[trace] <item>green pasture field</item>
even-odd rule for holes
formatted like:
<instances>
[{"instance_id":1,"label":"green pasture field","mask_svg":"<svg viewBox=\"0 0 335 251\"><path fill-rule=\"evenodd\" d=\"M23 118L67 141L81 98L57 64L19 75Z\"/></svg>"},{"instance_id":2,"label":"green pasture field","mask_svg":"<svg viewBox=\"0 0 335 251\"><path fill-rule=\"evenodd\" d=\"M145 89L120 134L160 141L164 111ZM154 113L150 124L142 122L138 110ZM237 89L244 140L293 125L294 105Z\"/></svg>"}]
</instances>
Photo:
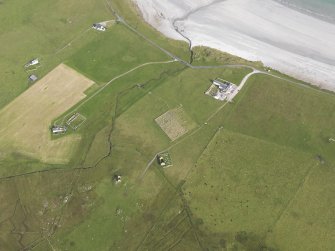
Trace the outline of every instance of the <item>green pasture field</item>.
<instances>
[{"instance_id":1,"label":"green pasture field","mask_svg":"<svg viewBox=\"0 0 335 251\"><path fill-rule=\"evenodd\" d=\"M201 130L169 151L174 161L174 168L166 170L166 174L174 180L178 177L187 181L184 190L196 218L200 218L203 224L202 229L215 235L221 233L227 246L240 248L236 250L257 250L256 246L266 246L274 248L273 250L330 250L334 243L332 226L334 221L329 209L335 204L329 197L335 188L331 181L335 174L333 156L334 146L325 135L332 135L332 126L334 96L307 87L297 86L260 75L250 79L246 87L237 98L236 102L226 107ZM276 124L282 121L281 128ZM219 206L206 207L210 204ZM271 116L278 119L271 120ZM270 205L269 210L264 209ZM218 248L219 239L216 244Z\"/></svg>"},{"instance_id":2,"label":"green pasture field","mask_svg":"<svg viewBox=\"0 0 335 251\"><path fill-rule=\"evenodd\" d=\"M166 61L171 59L154 47L146 43L138 43L138 36L120 24L114 24L111 28L97 36L93 41L77 51L67 60L67 64L90 78L98 83L105 83L109 81L113 78L135 67L147 62Z\"/></svg>"},{"instance_id":3,"label":"green pasture field","mask_svg":"<svg viewBox=\"0 0 335 251\"><path fill-rule=\"evenodd\" d=\"M144 22L142 17L138 11L133 1L129 0L109 0L108 2L112 5L115 10L131 25L148 38L164 48L169 48L169 51L186 61L189 61L190 58L189 47L187 43L183 41L177 41L169 39L153 28L148 24Z\"/></svg>"},{"instance_id":4,"label":"green pasture field","mask_svg":"<svg viewBox=\"0 0 335 251\"><path fill-rule=\"evenodd\" d=\"M131 70L145 63L170 60L166 55L139 37L121 24L115 24L103 33L90 30L80 36L93 22L114 19L107 7L110 2L131 25L164 48L188 61L190 55L186 43L169 40L143 22L129 0L70 2L58 1L54 2L33 0L36 7L13 0L2 3L0 12L13 22L16 29L4 24L0 42L13 42L0 61L1 69L14 69L14 73L0 73L6 98L0 106L4 106L27 87L25 80L27 76L22 67L26 60L36 56L42 58L42 67L36 73L42 76L62 61L96 82L87 92L86 98L53 122L61 122L68 114L79 113L87 118L79 129L69 134L80 134L83 140L67 165L48 165L15 153L0 160L0 250L12 251L21 250L69 250L74 251L97 250L181 250L224 250L331 250L335 243L334 218L331 210L334 206L334 156L335 146L328 138L335 138L333 127L335 120L335 96L306 86L300 86L263 75L253 75L232 104L218 101L204 94L214 78L222 78L237 84L252 70L246 68L190 69L177 62L147 65ZM155 122L156 118L167 111L180 106L195 124L194 128L172 143ZM206 48L196 48L194 58L196 65L246 63L262 69L261 63L254 63ZM160 152L168 152L174 165L164 170L157 165L156 156ZM55 56L56 51L79 35L78 40ZM121 175L122 183L114 184L113 175ZM14 85L14 90L11 94L8 87Z\"/></svg>"},{"instance_id":5,"label":"green pasture field","mask_svg":"<svg viewBox=\"0 0 335 251\"><path fill-rule=\"evenodd\" d=\"M308 154L261 140L251 137L230 132L223 129L217 133L190 173L183 188L194 214L204 222L204 227L213 232L219 233L223 231L227 236L227 246L234 245L234 237L242 232L246 232L248 240L241 244L248 250L254 248L248 245L262 245L266 236L273 228L279 218L303 183L310 170L317 165L317 160ZM257 236L258 240L251 240Z\"/></svg>"},{"instance_id":6,"label":"green pasture field","mask_svg":"<svg viewBox=\"0 0 335 251\"><path fill-rule=\"evenodd\" d=\"M195 246L194 250L200 250L195 238L195 227L191 225L189 218L185 218L184 206L175 187L171 186L170 181L166 180L164 173L151 168L141 177L148 160L155 157L156 152L169 145L169 142L156 124L154 119L167 109L167 103L157 107L157 96L165 90L171 89L169 93L165 93L166 97L173 97L176 93L172 88L173 84L178 83L179 87L185 94L193 82L179 80L194 77L194 72L190 71L179 72L179 66L169 65L171 73L170 77L154 78L154 81L141 81L145 84L141 88L131 85L135 79L145 78L147 74L135 72L116 82L90 102L83 106L79 112L88 118L83 127L78 130L88 137L103 124L113 123L113 117L106 118L102 116L101 107L105 107L109 114L115 113L114 129L110 132L111 126L103 127L89 146L89 152L85 160L85 166L90 167L98 163L97 168L87 170L90 175L80 174L78 184L84 181L95 188L91 191L94 195L89 202L79 196L77 203L85 204L91 202L92 206L90 216L85 220L75 223L73 227L58 231L50 240L51 244L63 249L70 248L74 250L85 250L85 248L107 250L108 247L123 247L131 250L138 246L142 249L146 247L160 247L164 250L164 245L171 246L176 244L176 248L184 246ZM193 99L187 95L180 95L174 99L167 99L169 106L173 106L177 103L183 103L190 99L211 104L216 108L221 104L213 99L209 99L203 93L209 83L208 79L213 75L219 75L219 70L206 70L202 72L203 79L197 80L199 92L195 92ZM122 208L128 220L126 229L129 234L124 233L123 223L115 213L118 207ZM117 101L119 104L113 113L113 105L107 107L99 105L98 101L105 102L118 95ZM221 76L241 79L239 70L220 71ZM120 186L115 186L111 178L114 172L125 177ZM113 146L111 155L99 162L98 159L108 154L108 139L110 134ZM161 234L151 230L152 225L159 219L161 226ZM42 250L49 247L42 243L35 250ZM91 182L92 176L106 177L102 180L98 178ZM163 203L168 203L169 210L162 208ZM75 208L69 204L66 214ZM155 72L162 66L154 66ZM114 233L112 240L108 233ZM140 111L147 111L139 116ZM89 125L93 129L87 131ZM138 205L144 209L137 209ZM145 233L148 237L143 239ZM179 217L179 211L183 211ZM113 226L113 232L109 229ZM162 241L160 235L164 235ZM126 186L128 193L125 194ZM153 71L149 66L149 71ZM90 240L89 244L86 240Z\"/></svg>"},{"instance_id":7,"label":"green pasture field","mask_svg":"<svg viewBox=\"0 0 335 251\"><path fill-rule=\"evenodd\" d=\"M0 26L1 30L0 41L2 48L0 51L0 80L1 84L0 89L1 94L0 105L0 109L29 87L28 78L29 74L35 74L40 78L51 70L76 50L93 38L100 35L90 29L93 22L102 21L111 19L111 15L105 7L103 1L86 0L84 5L81 1L77 0L69 2L64 0L49 2L51 1L36 0L25 2L18 0L2 1L0 9L0 15L2 19ZM39 58L41 65L36 71L26 72L24 66L27 62L34 58ZM71 46L64 48L71 42Z\"/></svg>"},{"instance_id":8,"label":"green pasture field","mask_svg":"<svg viewBox=\"0 0 335 251\"><path fill-rule=\"evenodd\" d=\"M251 78L243 91L238 98L236 106L232 109L231 114L224 125L231 130L255 137L281 145L289 146L295 149L311 153L316 157L319 155L327 162L334 163L335 159L335 144L330 143L328 138L332 138L335 133L334 127L335 119L335 100L333 95L306 87L300 86L294 86L288 83L261 75L256 75Z\"/></svg>"}]
</instances>

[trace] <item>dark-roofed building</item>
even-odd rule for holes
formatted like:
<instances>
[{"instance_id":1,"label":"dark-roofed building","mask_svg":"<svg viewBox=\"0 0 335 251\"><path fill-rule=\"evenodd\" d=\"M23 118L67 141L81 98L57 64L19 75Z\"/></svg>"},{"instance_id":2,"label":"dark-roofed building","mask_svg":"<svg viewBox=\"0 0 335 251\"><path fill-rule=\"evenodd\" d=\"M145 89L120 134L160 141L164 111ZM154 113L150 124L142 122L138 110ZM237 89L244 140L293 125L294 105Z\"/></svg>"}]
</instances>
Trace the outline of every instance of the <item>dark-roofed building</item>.
<instances>
[{"instance_id":1,"label":"dark-roofed building","mask_svg":"<svg viewBox=\"0 0 335 251\"><path fill-rule=\"evenodd\" d=\"M121 182L122 177L120 176L122 175L115 174L114 176L113 174L113 179L116 184Z\"/></svg>"},{"instance_id":2,"label":"dark-roofed building","mask_svg":"<svg viewBox=\"0 0 335 251\"><path fill-rule=\"evenodd\" d=\"M31 75L28 77L29 81L34 82L38 80L38 77L35 75Z\"/></svg>"},{"instance_id":3,"label":"dark-roofed building","mask_svg":"<svg viewBox=\"0 0 335 251\"><path fill-rule=\"evenodd\" d=\"M105 31L106 29L106 27L101 24L97 23L96 23L94 24L93 24L92 28L99 31Z\"/></svg>"}]
</instances>

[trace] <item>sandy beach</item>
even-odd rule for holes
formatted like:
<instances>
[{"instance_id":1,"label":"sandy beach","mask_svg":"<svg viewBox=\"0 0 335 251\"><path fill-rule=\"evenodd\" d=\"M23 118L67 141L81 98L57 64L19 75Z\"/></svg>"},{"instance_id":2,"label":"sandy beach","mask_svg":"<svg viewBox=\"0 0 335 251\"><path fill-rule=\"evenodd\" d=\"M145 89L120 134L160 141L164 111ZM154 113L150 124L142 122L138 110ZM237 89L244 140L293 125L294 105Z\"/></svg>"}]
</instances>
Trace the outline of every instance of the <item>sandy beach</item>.
<instances>
[{"instance_id":1,"label":"sandy beach","mask_svg":"<svg viewBox=\"0 0 335 251\"><path fill-rule=\"evenodd\" d=\"M274 1L266 0L171 0L167 1L153 0L134 0L138 5L146 21L168 37L175 39L185 39L174 29L176 28L192 41L192 46L204 45L242 57L249 60L262 61L265 65L302 80L309 82L322 88L335 91L335 25L289 8Z\"/></svg>"}]
</instances>

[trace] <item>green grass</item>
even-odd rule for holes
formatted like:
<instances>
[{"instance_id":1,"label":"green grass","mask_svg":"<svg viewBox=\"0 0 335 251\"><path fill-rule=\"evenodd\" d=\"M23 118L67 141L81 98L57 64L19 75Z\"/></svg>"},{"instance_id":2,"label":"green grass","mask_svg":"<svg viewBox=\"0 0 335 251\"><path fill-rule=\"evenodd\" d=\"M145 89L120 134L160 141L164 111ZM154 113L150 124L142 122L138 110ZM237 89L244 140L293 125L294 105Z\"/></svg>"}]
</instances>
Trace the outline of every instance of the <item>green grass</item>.
<instances>
[{"instance_id":1,"label":"green grass","mask_svg":"<svg viewBox=\"0 0 335 251\"><path fill-rule=\"evenodd\" d=\"M3 177L32 172L39 170L53 169L58 168L66 167L68 166L53 164L41 163L38 159L33 159L22 154L20 153L14 152L9 154L5 154L1 157L0 162L0 176Z\"/></svg>"},{"instance_id":2,"label":"green grass","mask_svg":"<svg viewBox=\"0 0 335 251\"><path fill-rule=\"evenodd\" d=\"M96 157L92 155L86 157L87 151L88 151L95 136L99 131L108 126L110 127L115 117L120 117L122 112L129 109L129 108L133 103L147 95L151 88L161 83L167 76L163 76L162 79L159 79L161 72L169 71L173 72L177 66L173 64L164 66L158 65L150 66L146 66L145 70L140 69L116 81L82 106L78 111L80 113L84 115L87 119L85 122L75 133L80 133L82 137L81 147L74 156L72 161L72 165L81 165L83 161L92 163L91 158L97 159L104 155L106 151L104 150ZM137 88L136 84L139 82L144 82L149 80L153 77L154 81L149 82L147 89L143 89ZM118 124L122 123L122 119L120 118L115 126L115 131L118 131ZM128 124L129 130L134 130L134 134L139 125L136 128L132 127ZM141 123L147 123L147 121L142 118ZM105 143L102 143L103 150L105 148ZM149 73L155 72L154 76ZM137 122L132 121L128 123L137 123ZM156 77L158 77L156 82ZM129 94L131 98L128 97Z\"/></svg>"},{"instance_id":3,"label":"green grass","mask_svg":"<svg viewBox=\"0 0 335 251\"><path fill-rule=\"evenodd\" d=\"M134 4L131 0L114 0L110 1L113 6L119 13L122 17L126 19L128 23L134 27L140 32L153 41L162 47L168 49L168 50L186 61L188 61L190 57L190 53L188 47L188 43L184 42L173 40L167 38L144 21L141 15L136 8Z\"/></svg>"},{"instance_id":4,"label":"green grass","mask_svg":"<svg viewBox=\"0 0 335 251\"><path fill-rule=\"evenodd\" d=\"M121 74L135 67L144 63L158 61L166 61L170 59L167 56L155 48L146 43L138 43L138 36L120 24L116 24L96 38L96 39L79 50L67 61L68 65L81 72L99 83L103 82L104 83Z\"/></svg>"},{"instance_id":5,"label":"green grass","mask_svg":"<svg viewBox=\"0 0 335 251\"><path fill-rule=\"evenodd\" d=\"M112 155L100 163L98 168L111 168L125 176L128 183L133 184L141 176L148 161L161 149L168 146L169 142L154 120L158 116L164 112L170 106L180 103L186 103L185 99L190 99L194 102L201 102L208 103L217 108L222 103L218 103L213 99L209 99L204 95L203 90L210 83L208 79L213 75L217 75L218 71L207 70L202 72L204 81L199 81L196 88L202 91L194 93L191 99L188 95L178 95L176 100L171 98L178 92L172 88L177 79L192 79L194 76L193 72L184 71L180 72L179 66L172 64L168 66L156 66L147 68L151 73L164 68L164 73L141 82L145 85L140 88L135 84L142 78L148 78L148 73L144 71L135 72L117 81L96 97L82 107L79 111L88 118L83 127L78 131L87 136L87 142L91 142L88 138L100 127L113 121L111 114L115 106L114 102L118 101L114 126L111 136L113 146ZM143 224L143 217L148 214L159 214L162 209L160 203L149 206L159 190L153 190L153 187L160 187L160 181L156 179L162 174L155 174L150 168L140 183L135 183L138 195L134 197L120 197L120 201L126 205L139 198L148 202L148 212L139 212L130 223L134 232L138 231L137 224ZM96 217L102 217L101 215L111 215L107 225L102 225L102 232L108 231L108 225L119 224L116 217L112 216L111 204L105 203L102 207L107 209L93 209L91 214L92 219L80 224L78 230L65 234L72 237L63 245L69 247L70 243L82 243L79 233L87 230L89 235L93 233L86 229L86 223L91 224L97 220L100 224L95 224L93 230L102 224ZM101 128L92 144L88 144L89 151L85 162L91 166L100 157L106 154L109 130L106 126L105 129ZM134 248L143 237L144 232L137 232L131 243L127 242L127 248ZM228 70L219 72L224 76L239 79L243 77L241 72ZM108 243L114 247L121 244L112 243L99 239L99 242L92 241L93 247L105 249L104 243ZM187 89L192 86L193 81L179 81L179 93L181 89L187 94ZM128 238L117 226L115 236L115 240ZM195 241L192 234L185 233L186 238L183 245L189 245ZM113 184L103 186L104 193L111 193ZM174 237L169 235L170 244L179 239L179 234ZM161 93L167 98L166 102L159 103ZM150 228L154 221L150 220L145 227ZM109 107L98 102L105 102L110 101ZM155 241L159 241L159 236L153 237ZM109 114L105 119L101 114ZM168 189L170 195L171 191L169 186L163 189ZM121 195L110 196L115 199ZM103 234L99 238L107 238ZM183 233L184 226L179 230ZM103 199L108 194L102 194ZM108 214L100 210L107 210ZM212 110L208 107L207 113ZM107 112L102 112L102 107ZM164 219L161 224L166 224ZM170 90L167 94L164 90ZM169 219L171 216L163 216Z\"/></svg>"},{"instance_id":6,"label":"green grass","mask_svg":"<svg viewBox=\"0 0 335 251\"><path fill-rule=\"evenodd\" d=\"M193 48L194 58L194 65L218 65L235 64L239 64L248 65L260 68L264 68L262 62L255 62L246 60L229 54L215 49L202 46L197 46Z\"/></svg>"},{"instance_id":7,"label":"green grass","mask_svg":"<svg viewBox=\"0 0 335 251\"><path fill-rule=\"evenodd\" d=\"M97 248L100 250L108 250L110 246L112 246L114 242L120 242L119 238L122 238L125 233L124 223L126 223L130 217L140 209L136 205L136 194L134 189L129 189L127 200L124 200L127 181L126 179L120 185L115 185L110 177L101 181L94 190L99 198L94 213L90 215L87 219L72 231L66 234L59 245L63 248L71 248L71 250L96 250ZM120 213L116 212L119 208Z\"/></svg>"},{"instance_id":8,"label":"green grass","mask_svg":"<svg viewBox=\"0 0 335 251\"><path fill-rule=\"evenodd\" d=\"M144 66L116 80L99 93L95 94L109 80L143 63L168 60L167 56L120 24L112 26L107 32L99 33L92 30L77 36L94 22L113 18L103 1L91 1L66 3L62 0L51 3L33 0L35 6L14 0L1 4L0 15L5 17L0 42L11 45L7 51L1 51L0 68L5 69L0 74L4 96L0 103L1 108L25 89L27 73L23 72L22 65L31 57L40 57L43 65L35 72L41 77L62 61L98 83L86 92L89 98L69 110L66 114L75 110L88 119L75 133L82 135L82 141L69 164L60 166L44 164L17 154L0 157L1 175L14 175L37 170L35 174L0 180L0 249L11 251L37 245L33 250L168 250L260 250L266 246L286 250L331 250L334 245L334 218L331 210L334 206L334 145L327 140L335 136L333 131L335 100L334 96L308 87L297 86L267 76L255 75L249 81L233 103L226 104L204 94L214 78L222 78L237 84L251 71L245 68L223 69L188 69L178 63ZM130 23L158 44L188 61L190 55L186 43L169 40L147 25L133 8L130 1L113 0L113 4ZM181 105L186 114L197 126L173 143L153 120L160 115ZM195 64L233 64L245 63L261 68L261 63L254 63L206 48L195 48ZM173 163L170 168L162 169L155 162L148 164L160 151L168 151ZM56 55L56 51L75 37L79 37L73 44ZM112 179L115 174L122 175L122 182L116 186ZM60 167L65 170L38 171Z\"/></svg>"},{"instance_id":9,"label":"green grass","mask_svg":"<svg viewBox=\"0 0 335 251\"><path fill-rule=\"evenodd\" d=\"M160 153L158 156L159 158L162 157L164 162L167 167L169 167L173 165L172 159L171 158L169 152L162 152L164 153Z\"/></svg>"},{"instance_id":10,"label":"green grass","mask_svg":"<svg viewBox=\"0 0 335 251\"><path fill-rule=\"evenodd\" d=\"M292 200L290 204L280 218L274 228L272 233L268 234L267 242L276 244L280 250L287 250L291 249L298 250L332 250L335 244L334 231L334 215L330 209L334 207L334 201L333 196L335 189L333 182L335 175L334 168L318 166L313 169L305 180L301 188Z\"/></svg>"},{"instance_id":11,"label":"green grass","mask_svg":"<svg viewBox=\"0 0 335 251\"><path fill-rule=\"evenodd\" d=\"M258 236L262 239L273 226L299 188L308 172L317 162L308 154L250 137L230 132L222 129L212 140L190 173L184 188L192 210L197 217L202 219L205 227L213 232L225 232L233 235L243 231L253 235Z\"/></svg>"},{"instance_id":12,"label":"green grass","mask_svg":"<svg viewBox=\"0 0 335 251\"><path fill-rule=\"evenodd\" d=\"M6 45L0 52L0 82L2 83L0 87L1 96L0 103L0 108L4 106L25 90L28 88L28 76L33 73L41 77L43 76L76 50L97 35L91 31L79 36L90 27L92 23L101 20L106 20L112 18L104 6L104 1L97 1L89 0L82 4L82 2L77 0L70 3L64 0L56 1L50 1L34 0L26 3L18 0L2 2L0 12L2 19L0 26L1 30L0 40L0 44ZM24 66L28 60L37 57L41 60L41 66L37 71L31 72L25 72ZM55 53L66 45L75 38L79 38L79 40L73 42L71 46L56 54Z\"/></svg>"},{"instance_id":13,"label":"green grass","mask_svg":"<svg viewBox=\"0 0 335 251\"><path fill-rule=\"evenodd\" d=\"M293 147L299 150L309 152L315 156L320 155L326 160L333 162L334 158L335 144L329 143L329 138L333 137L334 133L333 125L335 122L335 100L333 95L316 91L312 89L293 85L280 80L275 79L260 75L256 75L251 78L247 85L245 90L240 94L242 98L233 109L230 117L224 124L224 126L234 131L259 138L282 145Z\"/></svg>"},{"instance_id":14,"label":"green grass","mask_svg":"<svg viewBox=\"0 0 335 251\"><path fill-rule=\"evenodd\" d=\"M329 94L275 80L270 77L257 76L252 78L233 104L229 105L213 119L200 131L171 150L171 155L174 161L174 169L165 170L168 176L187 180L185 193L189 196L193 211L199 217L204 216L208 222L202 228L212 236L216 233L224 234L225 242L243 250L243 246L267 245L285 250L314 250L319 248L330 251L334 239L324 236L332 233L331 227L332 217L321 208L331 208L333 203L330 197L334 188L333 184L322 177L326 176L333 177L333 146L324 135L331 135L331 124L334 97ZM212 139L221 125L230 131L224 130L227 138L217 136ZM254 196L256 190L263 192L266 200L262 203ZM247 235L242 238L242 244L235 241L239 235ZM262 185L268 185L268 191L262 191ZM291 234L286 233L289 227L293 228ZM207 208L208 204L221 206ZM318 154L325 162L321 162ZM225 182L232 188L228 189ZM189 170L193 171L189 177ZM187 190L188 185L193 188ZM305 234L309 236L307 242ZM291 192L285 190L292 188Z\"/></svg>"}]
</instances>

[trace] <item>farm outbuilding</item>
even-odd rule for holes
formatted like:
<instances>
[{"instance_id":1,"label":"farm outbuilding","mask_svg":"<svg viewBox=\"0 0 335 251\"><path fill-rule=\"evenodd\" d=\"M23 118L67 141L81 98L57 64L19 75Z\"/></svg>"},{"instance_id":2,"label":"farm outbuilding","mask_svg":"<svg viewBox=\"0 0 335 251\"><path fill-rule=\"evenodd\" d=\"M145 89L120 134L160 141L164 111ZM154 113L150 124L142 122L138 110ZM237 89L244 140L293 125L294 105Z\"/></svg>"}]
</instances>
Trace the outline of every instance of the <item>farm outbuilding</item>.
<instances>
[{"instance_id":1,"label":"farm outbuilding","mask_svg":"<svg viewBox=\"0 0 335 251\"><path fill-rule=\"evenodd\" d=\"M167 165L166 164L163 157L161 156L157 156L157 158L159 165L163 167Z\"/></svg>"},{"instance_id":2,"label":"farm outbuilding","mask_svg":"<svg viewBox=\"0 0 335 251\"><path fill-rule=\"evenodd\" d=\"M158 164L162 167L165 168L172 166L172 161L170 156L168 152L163 152L165 153L161 153L156 156Z\"/></svg>"},{"instance_id":3,"label":"farm outbuilding","mask_svg":"<svg viewBox=\"0 0 335 251\"><path fill-rule=\"evenodd\" d=\"M113 177L113 179L116 184L120 183L122 178L121 175L115 174Z\"/></svg>"},{"instance_id":4,"label":"farm outbuilding","mask_svg":"<svg viewBox=\"0 0 335 251\"><path fill-rule=\"evenodd\" d=\"M35 59L33 59L26 63L25 67L27 68L28 67L33 66L39 64L39 59L37 58Z\"/></svg>"},{"instance_id":5,"label":"farm outbuilding","mask_svg":"<svg viewBox=\"0 0 335 251\"><path fill-rule=\"evenodd\" d=\"M225 80L222 80L218 78L214 80L212 80L212 84L209 88L205 93L206 94L213 97L218 100L225 101L223 100L228 100L234 95L236 90L237 90L237 86L234 84Z\"/></svg>"},{"instance_id":6,"label":"farm outbuilding","mask_svg":"<svg viewBox=\"0 0 335 251\"><path fill-rule=\"evenodd\" d=\"M66 132L67 131L67 127L65 126L53 126L51 129L52 133L55 134L61 134Z\"/></svg>"},{"instance_id":7,"label":"farm outbuilding","mask_svg":"<svg viewBox=\"0 0 335 251\"><path fill-rule=\"evenodd\" d=\"M232 84L226 81L221 81L217 79L213 80L212 83L218 87L221 91L226 91L230 86Z\"/></svg>"},{"instance_id":8,"label":"farm outbuilding","mask_svg":"<svg viewBox=\"0 0 335 251\"><path fill-rule=\"evenodd\" d=\"M92 28L99 31L105 31L106 29L107 28L103 25L98 23L96 23L92 25Z\"/></svg>"},{"instance_id":9,"label":"farm outbuilding","mask_svg":"<svg viewBox=\"0 0 335 251\"><path fill-rule=\"evenodd\" d=\"M31 75L28 77L29 81L34 82L38 80L38 77L35 75Z\"/></svg>"}]
</instances>

